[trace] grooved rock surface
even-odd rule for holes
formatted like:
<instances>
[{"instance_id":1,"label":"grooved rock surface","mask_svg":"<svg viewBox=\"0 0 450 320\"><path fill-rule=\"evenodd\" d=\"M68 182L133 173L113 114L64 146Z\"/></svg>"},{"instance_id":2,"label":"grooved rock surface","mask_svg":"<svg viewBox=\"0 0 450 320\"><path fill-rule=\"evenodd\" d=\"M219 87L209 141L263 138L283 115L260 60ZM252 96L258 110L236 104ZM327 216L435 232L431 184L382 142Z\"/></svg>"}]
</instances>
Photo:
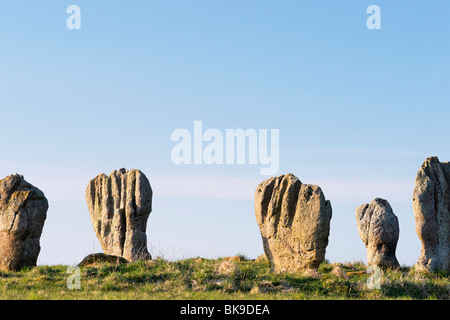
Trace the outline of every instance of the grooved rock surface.
<instances>
[{"instance_id":1,"label":"grooved rock surface","mask_svg":"<svg viewBox=\"0 0 450 320\"><path fill-rule=\"evenodd\" d=\"M25 181L22 175L14 174L0 180L0 269L5 270L18 270L26 266L35 266L40 250L40 239L47 214L48 206L48 202L42 191Z\"/></svg>"},{"instance_id":2,"label":"grooved rock surface","mask_svg":"<svg viewBox=\"0 0 450 320\"><path fill-rule=\"evenodd\" d=\"M434 272L440 270L450 271L450 195L449 191L450 179L450 162L445 162L441 163L437 157L429 157L424 162L418 172L416 177L413 198L413 207L415 219L416 232L422 243L421 253L415 266L420 270Z\"/></svg>"},{"instance_id":3,"label":"grooved rock surface","mask_svg":"<svg viewBox=\"0 0 450 320\"><path fill-rule=\"evenodd\" d=\"M278 273L283 272L295 272L305 269L317 269L319 265L324 259L329 233L332 210L330 202L326 200L322 191L319 186L302 184L292 173L268 179L259 184L255 192L255 216L261 232L265 252L270 263L272 272Z\"/></svg>"},{"instance_id":4,"label":"grooved rock surface","mask_svg":"<svg viewBox=\"0 0 450 320\"><path fill-rule=\"evenodd\" d=\"M367 260L369 265L373 265L381 267L395 268L400 267L395 253L399 237L399 226L398 219L394 213L389 203L385 199L376 198L369 204L360 205L356 210L356 218L359 234L367 249Z\"/></svg>"},{"instance_id":5,"label":"grooved rock surface","mask_svg":"<svg viewBox=\"0 0 450 320\"><path fill-rule=\"evenodd\" d=\"M104 174L100 174L89 182L86 191L86 199L88 206L92 223L103 250L105 254L122 257L129 261L133 261L151 258L147 248L147 244L146 227L148 218L152 209L152 190L149 182L145 175L139 170L131 170L119 169L121 170L111 172L108 177Z\"/></svg>"}]
</instances>

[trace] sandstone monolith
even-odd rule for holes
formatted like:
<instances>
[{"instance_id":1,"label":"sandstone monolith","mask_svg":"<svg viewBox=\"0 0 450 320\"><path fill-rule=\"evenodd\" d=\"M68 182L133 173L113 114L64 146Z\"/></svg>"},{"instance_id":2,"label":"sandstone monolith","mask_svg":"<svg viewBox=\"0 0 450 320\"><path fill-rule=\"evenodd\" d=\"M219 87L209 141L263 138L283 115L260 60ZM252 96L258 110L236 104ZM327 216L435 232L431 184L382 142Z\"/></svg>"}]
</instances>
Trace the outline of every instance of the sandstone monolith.
<instances>
[{"instance_id":1,"label":"sandstone monolith","mask_svg":"<svg viewBox=\"0 0 450 320\"><path fill-rule=\"evenodd\" d=\"M0 180L0 269L8 271L11 270L15 271L27 266L36 266L38 256L40 252L40 239L45 221L47 216L48 202L43 192L26 181L22 175L14 174Z\"/></svg>"},{"instance_id":2,"label":"sandstone monolith","mask_svg":"<svg viewBox=\"0 0 450 320\"><path fill-rule=\"evenodd\" d=\"M271 267L272 272L278 273L283 272L295 272L306 269L317 269L319 265L324 259L329 235L330 223L332 212L330 201L326 200L321 188L315 185L304 184L292 173L268 179L259 184L255 192L255 213L257 222L259 226L263 242L263 246Z\"/></svg>"},{"instance_id":3,"label":"sandstone monolith","mask_svg":"<svg viewBox=\"0 0 450 320\"><path fill-rule=\"evenodd\" d=\"M399 236L399 226L398 219L388 201L380 198L376 198L369 204L362 205L356 208L356 218L359 234L366 247L367 253L367 261L369 265L385 268L398 268L399 264L395 254Z\"/></svg>"},{"instance_id":4,"label":"sandstone monolith","mask_svg":"<svg viewBox=\"0 0 450 320\"><path fill-rule=\"evenodd\" d=\"M450 162L445 162L441 163L437 157L429 157L424 162L418 172L416 177L413 198L413 206L415 221L416 232L422 244L421 253L416 264L416 268L423 271L433 272L443 270L450 272L450 194L449 190L450 182Z\"/></svg>"},{"instance_id":5,"label":"sandstone monolith","mask_svg":"<svg viewBox=\"0 0 450 320\"><path fill-rule=\"evenodd\" d=\"M152 258L147 248L147 244L146 227L148 218L152 209L152 189L148 180L144 174L139 170L129 170L121 169L116 171L111 172L109 176L104 174L100 174L89 182L86 191L86 199L94 228L103 250L105 254L122 257L129 261L133 261Z\"/></svg>"}]
</instances>

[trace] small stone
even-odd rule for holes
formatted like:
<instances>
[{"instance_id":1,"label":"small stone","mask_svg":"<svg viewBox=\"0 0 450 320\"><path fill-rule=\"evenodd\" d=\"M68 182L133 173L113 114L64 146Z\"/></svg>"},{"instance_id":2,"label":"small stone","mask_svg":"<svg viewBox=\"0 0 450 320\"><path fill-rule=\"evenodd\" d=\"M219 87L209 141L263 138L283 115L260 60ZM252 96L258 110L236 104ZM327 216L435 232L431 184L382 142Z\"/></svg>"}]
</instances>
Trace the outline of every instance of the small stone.
<instances>
[{"instance_id":1,"label":"small stone","mask_svg":"<svg viewBox=\"0 0 450 320\"><path fill-rule=\"evenodd\" d=\"M241 257L237 256L232 256L230 257L224 257L223 260L227 261L236 262L240 262L245 260Z\"/></svg>"},{"instance_id":2,"label":"small stone","mask_svg":"<svg viewBox=\"0 0 450 320\"><path fill-rule=\"evenodd\" d=\"M341 264L337 263L338 264L333 264L333 270L332 268L331 274L332 274L339 278L345 279L349 279L348 275L347 274L344 270Z\"/></svg>"},{"instance_id":3,"label":"small stone","mask_svg":"<svg viewBox=\"0 0 450 320\"><path fill-rule=\"evenodd\" d=\"M234 262L227 261L224 261L220 262L217 268L217 273L220 275L224 275L228 276L233 274L237 272L238 271L238 267L237 266Z\"/></svg>"},{"instance_id":4,"label":"small stone","mask_svg":"<svg viewBox=\"0 0 450 320\"><path fill-rule=\"evenodd\" d=\"M323 276L316 270L318 269L304 269L302 272L303 276L308 277L316 278L320 278Z\"/></svg>"},{"instance_id":5,"label":"small stone","mask_svg":"<svg viewBox=\"0 0 450 320\"><path fill-rule=\"evenodd\" d=\"M265 253L260 255L255 259L255 262L268 262L268 260L266 255Z\"/></svg>"},{"instance_id":6,"label":"small stone","mask_svg":"<svg viewBox=\"0 0 450 320\"><path fill-rule=\"evenodd\" d=\"M90 265L98 263L107 263L122 264L127 263L129 262L125 259L121 257L112 255L107 255L103 253L93 253L95 254L90 254L83 259L78 265L79 267L84 266Z\"/></svg>"}]
</instances>

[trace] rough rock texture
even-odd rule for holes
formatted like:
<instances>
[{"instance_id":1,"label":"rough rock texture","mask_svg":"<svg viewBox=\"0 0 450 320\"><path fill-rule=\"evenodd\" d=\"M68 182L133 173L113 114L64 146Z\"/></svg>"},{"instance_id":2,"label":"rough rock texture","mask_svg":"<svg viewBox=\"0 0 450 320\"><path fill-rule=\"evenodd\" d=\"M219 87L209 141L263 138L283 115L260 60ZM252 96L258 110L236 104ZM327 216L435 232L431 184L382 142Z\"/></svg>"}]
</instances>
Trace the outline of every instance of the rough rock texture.
<instances>
[{"instance_id":1,"label":"rough rock texture","mask_svg":"<svg viewBox=\"0 0 450 320\"><path fill-rule=\"evenodd\" d=\"M295 272L305 269L316 269L324 259L329 233L332 210L330 202L326 200L322 191L319 186L302 184L300 180L292 174L288 174L277 177L273 177L260 183L255 192L255 213L262 237L264 249L273 272Z\"/></svg>"},{"instance_id":2,"label":"rough rock texture","mask_svg":"<svg viewBox=\"0 0 450 320\"><path fill-rule=\"evenodd\" d=\"M417 174L415 184L413 199L413 207L415 218L416 232L422 243L422 248L421 253L416 265L419 270L433 272L440 270L450 271L450 194L449 190L450 180L450 162L441 163L437 157L429 157L423 164Z\"/></svg>"},{"instance_id":3,"label":"rough rock texture","mask_svg":"<svg viewBox=\"0 0 450 320\"><path fill-rule=\"evenodd\" d=\"M149 182L145 175L139 170L131 170L119 169L121 170L111 172L108 177L104 174L100 174L94 179L89 182L86 191L86 198L92 222L97 236L100 241L104 254L122 257L129 261L133 261L151 258L147 248L146 226L152 207L152 190Z\"/></svg>"},{"instance_id":4,"label":"rough rock texture","mask_svg":"<svg viewBox=\"0 0 450 320\"><path fill-rule=\"evenodd\" d=\"M396 249L399 237L399 226L398 219L394 213L389 203L385 199L376 198L369 204L360 205L356 210L356 217L359 234L367 249L367 264L385 268L398 268L399 264L395 254Z\"/></svg>"},{"instance_id":5,"label":"rough rock texture","mask_svg":"<svg viewBox=\"0 0 450 320\"><path fill-rule=\"evenodd\" d=\"M18 270L26 266L35 266L40 250L40 239L47 213L48 207L48 202L43 192L25 181L22 175L15 174L7 177L0 181L0 269L5 270Z\"/></svg>"},{"instance_id":6,"label":"rough rock texture","mask_svg":"<svg viewBox=\"0 0 450 320\"><path fill-rule=\"evenodd\" d=\"M84 266L91 265L97 263L101 263L108 262L106 263L124 264L129 262L124 258L112 255L107 255L103 253L93 253L95 254L90 254L83 259L78 265L79 267Z\"/></svg>"}]
</instances>

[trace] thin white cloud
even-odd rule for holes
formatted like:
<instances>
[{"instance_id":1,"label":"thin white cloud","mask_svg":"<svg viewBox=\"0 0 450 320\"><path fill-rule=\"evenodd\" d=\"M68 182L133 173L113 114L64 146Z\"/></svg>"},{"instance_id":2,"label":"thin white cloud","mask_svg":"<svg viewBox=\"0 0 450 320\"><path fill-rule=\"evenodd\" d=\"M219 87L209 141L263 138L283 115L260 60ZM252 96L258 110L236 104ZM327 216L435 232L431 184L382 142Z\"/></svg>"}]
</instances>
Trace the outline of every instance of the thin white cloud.
<instances>
[{"instance_id":1,"label":"thin white cloud","mask_svg":"<svg viewBox=\"0 0 450 320\"><path fill-rule=\"evenodd\" d=\"M93 178L91 174L78 168L68 167L61 165L54 165L46 163L30 162L22 161L20 162L4 161L0 163L0 179L15 173L23 175L25 180L33 185L43 191L50 203L54 201L69 202L85 202L85 190L89 180Z\"/></svg>"},{"instance_id":2,"label":"thin white cloud","mask_svg":"<svg viewBox=\"0 0 450 320\"><path fill-rule=\"evenodd\" d=\"M388 149L364 148L337 147L320 147L298 148L290 148L288 147L283 149L286 151L294 151L300 153L305 156L346 156L344 157L353 156L389 156L404 157L423 156L423 152L420 152L412 150Z\"/></svg>"},{"instance_id":3,"label":"thin white cloud","mask_svg":"<svg viewBox=\"0 0 450 320\"><path fill-rule=\"evenodd\" d=\"M253 179L215 177L182 177L158 176L151 179L152 188L154 191L154 196L175 197L204 198L233 199L252 199L257 186L261 181Z\"/></svg>"},{"instance_id":4,"label":"thin white cloud","mask_svg":"<svg viewBox=\"0 0 450 320\"><path fill-rule=\"evenodd\" d=\"M258 176L254 178L228 177L212 177L156 175L148 176L154 193L154 197L172 197L232 199L253 199L257 185L269 177ZM326 198L334 202L344 202L355 201L363 203L369 202L376 197L383 197L390 201L396 201L403 202L410 201L414 185L414 179L404 180L391 176L381 177L377 176L365 177L358 176L340 177L328 177L324 175L312 177L299 177L302 182L320 186L325 194ZM0 179L10 174L15 173L23 174L26 180L42 190L50 201L79 202L85 202L85 189L89 181L99 173L83 170L79 168L57 167L47 164L7 162L0 162Z\"/></svg>"},{"instance_id":5,"label":"thin white cloud","mask_svg":"<svg viewBox=\"0 0 450 320\"><path fill-rule=\"evenodd\" d=\"M89 172L78 168L59 166L54 166L50 164L26 162L0 162L0 179L15 173L22 174L27 181L43 191L49 201L78 202L85 202L85 190L89 181L99 173ZM154 193L154 197L177 197L200 198L237 199L253 199L254 192L257 186L263 179L251 179L228 177L197 177L155 176L147 175Z\"/></svg>"},{"instance_id":6,"label":"thin white cloud","mask_svg":"<svg viewBox=\"0 0 450 320\"><path fill-rule=\"evenodd\" d=\"M405 181L392 178L393 179L363 179L359 178L339 179L330 179L324 178L322 179L315 179L315 184L319 185L325 194L325 197L333 202L361 202L361 204L370 202L377 197L385 198L389 201L404 202L412 201L412 194L414 186L410 181Z\"/></svg>"}]
</instances>

